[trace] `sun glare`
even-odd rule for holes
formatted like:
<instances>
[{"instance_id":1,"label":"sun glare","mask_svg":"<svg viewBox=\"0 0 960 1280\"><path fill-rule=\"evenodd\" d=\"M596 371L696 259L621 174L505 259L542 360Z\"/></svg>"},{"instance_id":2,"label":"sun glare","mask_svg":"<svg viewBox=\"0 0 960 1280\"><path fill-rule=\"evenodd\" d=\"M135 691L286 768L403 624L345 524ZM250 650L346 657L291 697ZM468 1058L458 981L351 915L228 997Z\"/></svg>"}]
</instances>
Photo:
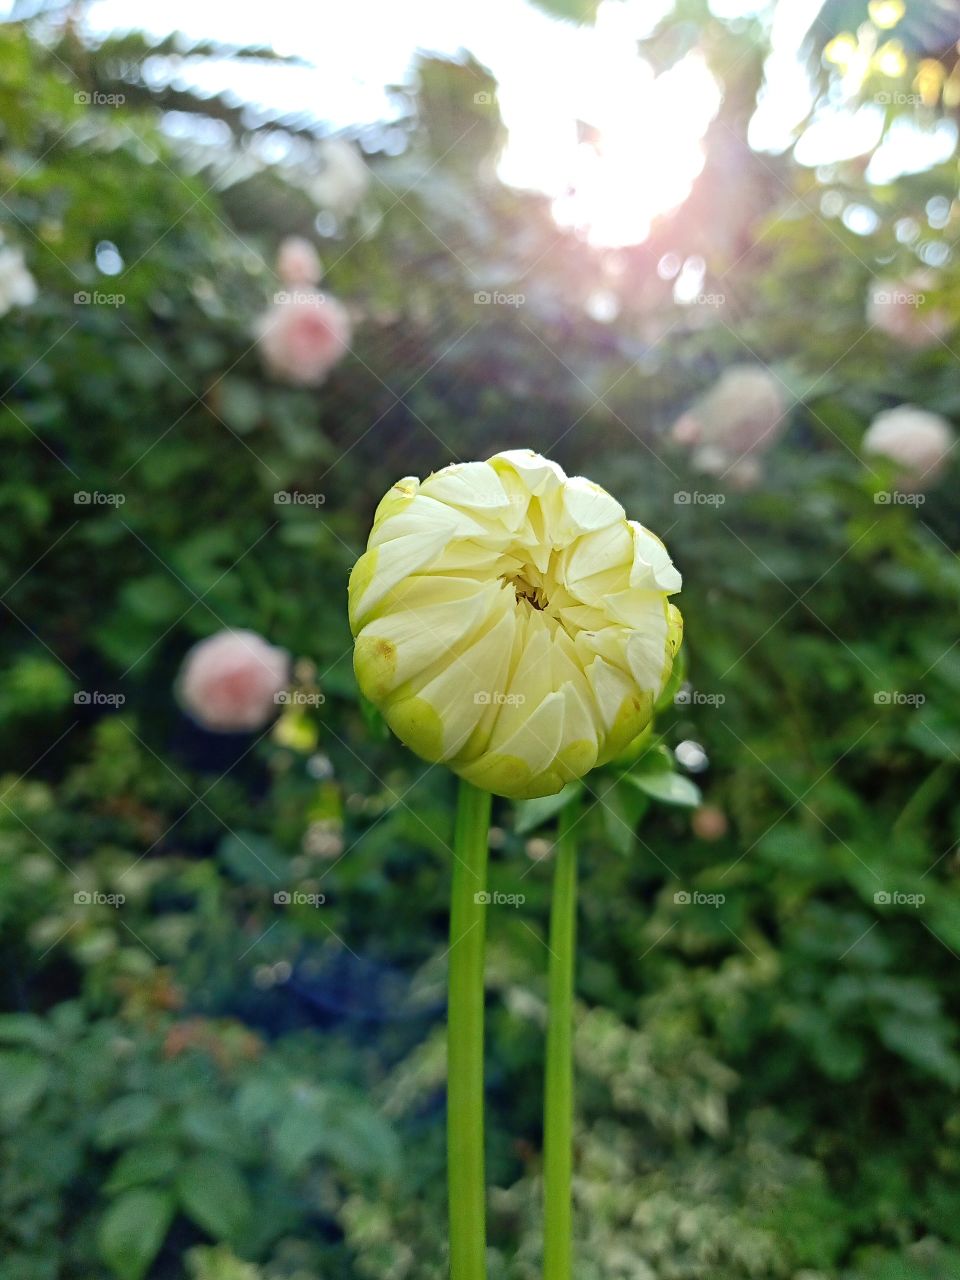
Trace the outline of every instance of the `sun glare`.
<instances>
[{"instance_id":1,"label":"sun glare","mask_svg":"<svg viewBox=\"0 0 960 1280\"><path fill-rule=\"evenodd\" d=\"M191 73L210 92L221 91L227 73L232 91L285 112L318 111L335 128L355 125L358 119L388 118L392 105L383 86L405 80L420 48L452 55L467 46L498 80L497 100L510 135L499 172L509 185L549 195L558 224L576 228L593 244L615 246L638 243L648 235L652 219L682 203L703 163L701 140L720 103L719 87L700 56L691 53L658 77L636 46L671 6L670 0L603 0L593 26L558 22L533 6L514 0L487 0L482 7L451 0L411 0L407 6L383 7L381 0L359 0L343 18L334 41L320 37L306 19L312 10L305 0L281 0L273 9L237 7L222 37L234 43L270 44L302 54L310 65L214 64ZM219 29L216 0L139 0L140 21L159 32L171 25L198 40ZM129 20L121 0L95 0L88 17L94 29L108 30Z\"/></svg>"},{"instance_id":2,"label":"sun glare","mask_svg":"<svg viewBox=\"0 0 960 1280\"><path fill-rule=\"evenodd\" d=\"M542 101L507 99L503 104L509 137L500 175L512 185L546 191L553 199L553 213L559 225L578 229L592 244L614 247L638 243L648 236L653 218L678 206L686 197L704 162L702 138L721 101L718 85L700 57L692 54L658 77L636 53L635 43L601 27L582 50L578 75L568 94L549 104L549 116Z\"/></svg>"}]
</instances>

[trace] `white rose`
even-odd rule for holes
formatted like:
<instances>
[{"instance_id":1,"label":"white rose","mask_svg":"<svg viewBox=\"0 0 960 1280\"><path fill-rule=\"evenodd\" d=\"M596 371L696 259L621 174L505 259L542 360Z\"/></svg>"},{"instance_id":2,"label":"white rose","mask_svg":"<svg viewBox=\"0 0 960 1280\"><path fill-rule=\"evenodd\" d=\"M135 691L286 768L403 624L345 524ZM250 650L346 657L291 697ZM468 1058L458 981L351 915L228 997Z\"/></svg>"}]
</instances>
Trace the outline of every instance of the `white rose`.
<instances>
[{"instance_id":1,"label":"white rose","mask_svg":"<svg viewBox=\"0 0 960 1280\"><path fill-rule=\"evenodd\" d=\"M26 266L22 252L17 248L0 245L0 315L4 315L13 308L19 306L29 306L36 300L38 293L36 282Z\"/></svg>"},{"instance_id":2,"label":"white rose","mask_svg":"<svg viewBox=\"0 0 960 1280\"><path fill-rule=\"evenodd\" d=\"M737 365L729 368L691 410L685 413L674 423L671 433L675 442L694 449L693 464L696 469L711 474L719 475L737 471L737 478L744 488L752 487L760 477L759 465L746 466L751 454L760 454L770 448L783 429L785 414L783 389L777 379L762 367L750 365Z\"/></svg>"},{"instance_id":3,"label":"white rose","mask_svg":"<svg viewBox=\"0 0 960 1280\"><path fill-rule=\"evenodd\" d=\"M955 434L950 424L940 415L909 405L902 405L877 414L863 437L862 446L865 453L882 456L895 462L901 469L898 479L901 487L915 491L925 488L934 482L943 470L955 442Z\"/></svg>"}]
</instances>

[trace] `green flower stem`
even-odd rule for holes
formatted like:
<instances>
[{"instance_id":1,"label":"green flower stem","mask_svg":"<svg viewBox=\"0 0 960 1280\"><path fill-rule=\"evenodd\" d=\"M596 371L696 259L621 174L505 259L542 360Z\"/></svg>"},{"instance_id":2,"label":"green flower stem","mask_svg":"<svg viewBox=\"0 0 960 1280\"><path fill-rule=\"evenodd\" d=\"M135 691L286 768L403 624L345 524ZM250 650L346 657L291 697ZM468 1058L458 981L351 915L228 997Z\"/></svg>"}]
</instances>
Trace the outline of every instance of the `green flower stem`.
<instances>
[{"instance_id":1,"label":"green flower stem","mask_svg":"<svg viewBox=\"0 0 960 1280\"><path fill-rule=\"evenodd\" d=\"M451 1280L483 1280L487 1275L485 1249L484 1102L483 1068L484 1050L484 960L487 860L491 794L460 781L455 832L450 921L447 1096L448 1102L448 1166L450 1269Z\"/></svg>"},{"instance_id":2,"label":"green flower stem","mask_svg":"<svg viewBox=\"0 0 960 1280\"><path fill-rule=\"evenodd\" d=\"M572 1058L573 993L575 962L577 874L574 828L578 820L579 804L568 804L560 814L550 926L549 1001L545 1081L544 1123L544 1280L571 1280L573 1067Z\"/></svg>"}]
</instances>

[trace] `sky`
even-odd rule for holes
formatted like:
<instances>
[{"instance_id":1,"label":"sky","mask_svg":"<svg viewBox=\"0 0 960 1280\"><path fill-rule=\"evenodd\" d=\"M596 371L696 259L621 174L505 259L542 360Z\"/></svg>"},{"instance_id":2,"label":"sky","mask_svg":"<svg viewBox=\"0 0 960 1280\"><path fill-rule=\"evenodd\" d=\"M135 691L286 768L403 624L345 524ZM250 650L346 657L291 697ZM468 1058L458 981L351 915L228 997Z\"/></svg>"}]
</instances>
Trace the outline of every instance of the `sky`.
<instances>
[{"instance_id":1,"label":"sky","mask_svg":"<svg viewBox=\"0 0 960 1280\"><path fill-rule=\"evenodd\" d=\"M384 120L394 112L386 86L407 81L418 50L451 55L467 48L498 79L498 104L510 134L499 172L505 182L550 194L558 223L581 226L595 243L613 245L642 241L654 216L682 202L702 165L701 138L720 102L719 88L696 53L657 78L638 52L636 41L652 31L673 0L602 0L595 26L579 27L553 19L524 0L360 0L337 6L312 0L273 0L267 5L227 5L221 0L95 0L87 10L89 26L100 32L138 27L160 35L176 30L192 38L262 46L306 60L307 66L230 63L208 64L198 69L194 82L209 91L234 90L242 99L281 111L307 111L338 129ZM773 49L767 65L767 85L751 127L750 142L760 150L780 151L793 143L795 128L810 108L810 91L797 49L818 7L817 0L710 0L714 12L725 18L771 13ZM810 166L858 154L876 142L883 115L870 106L857 113L831 114L808 131L797 148L797 160ZM944 135L921 140L907 132L872 161L879 179L937 161L956 139ZM587 121L598 131L598 146L584 146L577 138L577 120Z\"/></svg>"}]
</instances>

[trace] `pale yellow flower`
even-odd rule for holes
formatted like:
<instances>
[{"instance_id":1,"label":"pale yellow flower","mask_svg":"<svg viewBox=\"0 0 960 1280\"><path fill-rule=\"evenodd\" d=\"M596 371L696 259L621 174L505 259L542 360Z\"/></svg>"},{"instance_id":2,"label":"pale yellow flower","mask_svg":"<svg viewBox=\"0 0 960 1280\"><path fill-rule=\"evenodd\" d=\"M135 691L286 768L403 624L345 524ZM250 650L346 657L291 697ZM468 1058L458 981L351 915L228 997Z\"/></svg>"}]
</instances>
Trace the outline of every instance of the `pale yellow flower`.
<instances>
[{"instance_id":1,"label":"pale yellow flower","mask_svg":"<svg viewBox=\"0 0 960 1280\"><path fill-rule=\"evenodd\" d=\"M487 461L450 465L421 482L411 476L398 482L379 504L366 550L355 566L350 579L350 623L356 639L354 666L362 692L381 709L390 727L407 746L427 760L441 762L478 787L516 799L547 795L617 755L651 720L654 703L669 676L682 634L682 618L667 598L680 589L681 579L660 539L636 522L627 520L622 506L601 487L582 477L567 477L558 465L529 450L499 453Z\"/></svg>"}]
</instances>

